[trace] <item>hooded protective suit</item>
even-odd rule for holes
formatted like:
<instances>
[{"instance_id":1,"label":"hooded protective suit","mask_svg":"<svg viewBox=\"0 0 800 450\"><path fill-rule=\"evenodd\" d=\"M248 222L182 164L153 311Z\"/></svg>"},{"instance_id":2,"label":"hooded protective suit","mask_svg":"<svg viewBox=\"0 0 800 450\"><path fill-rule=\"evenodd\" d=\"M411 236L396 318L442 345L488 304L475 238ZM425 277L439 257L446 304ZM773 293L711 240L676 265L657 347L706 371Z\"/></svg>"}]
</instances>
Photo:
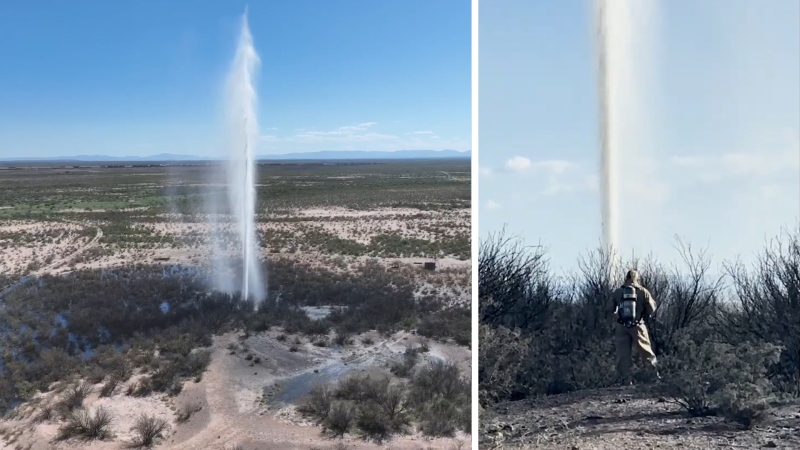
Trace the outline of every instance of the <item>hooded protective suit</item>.
<instances>
[{"instance_id":1,"label":"hooded protective suit","mask_svg":"<svg viewBox=\"0 0 800 450\"><path fill-rule=\"evenodd\" d=\"M617 361L616 365L620 383L630 383L631 379L630 371L632 363L632 353L634 349L645 365L651 365L658 375L656 368L657 360L651 346L648 330L642 320L653 315L656 309L656 304L650 292L639 283L639 273L635 270L629 270L624 284L612 293L608 310L615 323L615 340ZM623 299L625 287L633 287L636 295L636 323L630 327L618 322L618 309Z\"/></svg>"}]
</instances>

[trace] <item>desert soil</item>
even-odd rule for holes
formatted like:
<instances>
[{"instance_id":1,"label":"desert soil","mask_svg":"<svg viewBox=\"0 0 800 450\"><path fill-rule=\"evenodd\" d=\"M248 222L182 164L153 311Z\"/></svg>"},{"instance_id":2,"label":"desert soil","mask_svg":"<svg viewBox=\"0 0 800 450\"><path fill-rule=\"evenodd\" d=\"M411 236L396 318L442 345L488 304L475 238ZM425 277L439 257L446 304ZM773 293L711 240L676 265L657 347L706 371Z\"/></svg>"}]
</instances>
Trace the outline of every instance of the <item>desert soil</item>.
<instances>
[{"instance_id":1,"label":"desert soil","mask_svg":"<svg viewBox=\"0 0 800 450\"><path fill-rule=\"evenodd\" d=\"M687 450L776 448L781 449L800 449L800 402L775 408L766 424L751 430L743 430L738 426L716 417L693 418L684 413L679 406L651 396L633 387L585 391L530 400L501 403L480 419L484 423L480 439L482 449L550 449L587 450L680 449Z\"/></svg>"},{"instance_id":2,"label":"desert soil","mask_svg":"<svg viewBox=\"0 0 800 450\"><path fill-rule=\"evenodd\" d=\"M133 435L130 430L138 416L144 413L168 419L170 427L166 437L156 448L183 450L196 449L229 450L238 447L246 450L257 449L303 450L332 448L336 442L322 434L322 430L299 415L293 402L273 402L270 397L279 398L285 389L298 387L292 381L302 377L310 380L300 394L314 385L314 377L330 366L344 363L348 374L380 372L409 345L419 341L419 337L403 332L382 339L374 332L356 338L356 344L346 349L320 348L305 340L298 353L289 350L293 337L283 342L278 339L279 331L272 331L242 340L232 333L216 337L212 349L212 363L199 382L187 381L181 393L173 398L161 394L138 399L125 395L127 385L121 385L110 398L99 398L100 383L83 404L91 411L101 405L110 409L114 418L112 425L113 439L106 441L55 441L59 423L50 420L36 425L31 419L37 411L36 402L20 409L22 417L0 424L4 440L0 439L0 450L24 449L39 450L74 449L99 450L129 448ZM410 450L468 448L470 436L461 434L453 438L429 439L417 434L397 437L382 444L366 442L352 435L343 439L350 449L385 449ZM464 369L468 369L471 355L467 348L431 342L430 358L444 358L456 362ZM187 422L180 424L175 420L178 407L190 404L200 408ZM247 344L248 350L234 352L230 350L230 344ZM43 404L52 400L55 394L51 393L36 399ZM258 364L245 358L247 353L263 358ZM368 337L376 340L373 344L365 345L360 341Z\"/></svg>"},{"instance_id":3,"label":"desert soil","mask_svg":"<svg viewBox=\"0 0 800 450\"><path fill-rule=\"evenodd\" d=\"M419 337L403 332L385 339L373 332L369 337L375 342L365 346L357 336L356 344L344 350L316 347L305 338L299 352L289 352L293 336L284 342L278 340L276 331L246 339L250 353L261 358L259 365L247 360L242 352L232 353L227 346L240 340L233 334L216 337L212 349L212 362L200 382L187 381L182 392L174 398L158 395L136 398L125 395L126 385L121 385L110 398L99 398L100 385L96 385L84 404L91 410L99 406L108 407L113 415L113 440L87 442L73 441L57 442L53 440L60 424L52 421L36 424L30 419L39 410L34 402L20 408L21 417L0 422L0 450L86 449L91 450L127 448L133 436L130 428L142 412L170 420L170 433L157 448L229 450L240 444L242 449L329 449L335 443L322 435L320 428L302 419L293 404L315 381L331 381L320 375L385 372L390 361L400 356L409 344L419 343ZM137 249L111 249L102 243L103 232L96 223L73 221L5 221L0 224L0 245L4 251L0 273L20 278L24 275L63 274L82 268L120 267L132 262L205 265L211 250L207 245ZM398 231L407 237L430 238L424 227L444 224L436 214L414 210L352 211L340 208L294 211L298 216L319 218L316 227L344 238L363 238L385 231ZM455 292L455 301L469 301L470 262L445 257L439 261L440 272L415 271L420 292L436 289ZM399 437L380 445L349 437L344 440L350 448L433 449L469 448L469 436L459 435L452 439L427 439L419 435ZM427 358L455 361L466 375L470 372L471 350L460 346L431 342ZM309 253L272 253L270 258L285 258L312 265L324 265L336 258L346 270L353 264L365 261L366 257L342 257ZM201 224L171 223L166 224L141 222L135 225L153 229L160 234L178 237L187 234L208 232ZM469 210L449 212L449 223L468 233ZM177 408L189 404L198 405L201 409L181 425L175 420ZM382 258L379 262L393 267L399 265L412 267L423 258ZM53 400L56 395L52 392L35 399L43 404ZM332 217L347 218L348 222L327 222ZM277 224L282 231L294 231L290 225ZM31 263L37 266L31 271L24 270ZM294 399L287 404L278 400ZM421 217L404 220L405 216Z\"/></svg>"},{"instance_id":4,"label":"desert soil","mask_svg":"<svg viewBox=\"0 0 800 450\"><path fill-rule=\"evenodd\" d=\"M120 266L128 262L184 264L204 264L212 250L210 243L204 241L212 229L200 216L192 218L201 222L185 222L185 217L172 215L163 222L130 222L131 227L148 229L161 236L172 238L197 237L200 241L177 247L169 245L144 249L115 249L112 254L94 255L86 262L77 257L90 248L109 248L98 243L103 235L97 224L86 221L59 221L41 222L14 220L0 222L0 244L4 251L4 258L0 262L0 274L16 274L33 262L38 264L36 275L47 273L58 274L81 268L93 269ZM366 243L373 237L383 233L393 233L409 238L432 240L436 237L427 230L431 227L445 227L451 235L468 234L470 223L469 210L439 211L426 211L411 209L382 209L371 211L359 211L340 208L294 210L294 216L306 218L303 222L271 222L258 224L263 233L282 232L300 237L310 230L326 232L341 238ZM287 253L285 249L264 249L264 255L271 252L271 257L316 261L323 255L315 252ZM466 269L470 267L470 261L446 257L438 260L440 268ZM380 258L386 264L399 263L410 264L423 262L428 258ZM75 234L80 230L91 230L93 237L80 237ZM24 234L26 238L18 241L11 236ZM368 257L354 257L347 260L366 260Z\"/></svg>"}]
</instances>

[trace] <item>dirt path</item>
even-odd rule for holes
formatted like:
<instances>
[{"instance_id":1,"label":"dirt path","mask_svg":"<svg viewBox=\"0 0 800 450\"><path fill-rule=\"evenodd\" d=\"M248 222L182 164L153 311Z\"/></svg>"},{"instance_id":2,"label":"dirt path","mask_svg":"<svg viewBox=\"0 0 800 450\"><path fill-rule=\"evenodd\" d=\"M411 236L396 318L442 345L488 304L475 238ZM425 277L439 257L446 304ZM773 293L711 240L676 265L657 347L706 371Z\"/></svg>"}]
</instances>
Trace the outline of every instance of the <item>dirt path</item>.
<instances>
[{"instance_id":1,"label":"dirt path","mask_svg":"<svg viewBox=\"0 0 800 450\"><path fill-rule=\"evenodd\" d=\"M227 450L239 445L246 449L255 448L267 450L309 450L315 448L332 448L335 442L325 437L320 428L302 420L292 414L293 408L275 410L259 403L257 397L261 388L274 380L283 380L290 378L282 374L277 376L261 367L250 368L243 366L239 357L229 355L227 345L235 340L231 335L216 339L210 365L200 384L196 385L197 392L192 392L191 388L180 395L200 399L207 415L185 425L163 448L182 450L198 449ZM454 448L455 439L424 439L418 436L402 436L381 445L362 441L353 437L345 439L351 450L387 448L398 450L441 449ZM308 367L293 371L290 376L330 363L325 357ZM249 353L263 355L267 358L275 358L275 354L260 352L250 346ZM396 339L391 339L381 344L399 345ZM316 355L311 355L311 360L316 359Z\"/></svg>"}]
</instances>

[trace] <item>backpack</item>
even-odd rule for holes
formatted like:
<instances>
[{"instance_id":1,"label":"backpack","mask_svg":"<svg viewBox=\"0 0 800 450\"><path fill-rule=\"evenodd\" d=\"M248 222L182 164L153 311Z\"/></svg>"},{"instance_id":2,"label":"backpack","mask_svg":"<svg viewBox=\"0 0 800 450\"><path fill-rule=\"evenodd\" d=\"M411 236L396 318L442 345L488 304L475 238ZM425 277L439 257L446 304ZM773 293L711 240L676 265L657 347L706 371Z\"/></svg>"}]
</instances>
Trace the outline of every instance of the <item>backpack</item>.
<instances>
[{"instance_id":1,"label":"backpack","mask_svg":"<svg viewBox=\"0 0 800 450\"><path fill-rule=\"evenodd\" d=\"M624 285L622 288L622 298L617 308L618 320L619 323L624 325L629 328L637 324L637 295L636 288L631 285Z\"/></svg>"}]
</instances>

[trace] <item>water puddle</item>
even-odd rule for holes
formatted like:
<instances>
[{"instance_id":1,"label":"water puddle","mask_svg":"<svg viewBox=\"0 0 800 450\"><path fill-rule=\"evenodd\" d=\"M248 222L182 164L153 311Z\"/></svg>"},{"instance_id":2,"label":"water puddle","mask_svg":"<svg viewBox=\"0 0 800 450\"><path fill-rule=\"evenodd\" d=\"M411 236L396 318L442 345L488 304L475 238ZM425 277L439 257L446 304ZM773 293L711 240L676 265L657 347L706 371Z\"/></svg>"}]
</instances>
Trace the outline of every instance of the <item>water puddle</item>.
<instances>
[{"instance_id":1,"label":"water puddle","mask_svg":"<svg viewBox=\"0 0 800 450\"><path fill-rule=\"evenodd\" d=\"M278 392L269 400L268 404L272 405L294 403L309 394L314 387L329 383L340 379L352 372L351 368L340 362L321 368L317 372L311 371L305 372L290 378L280 381ZM268 395L271 386L264 386L264 394Z\"/></svg>"}]
</instances>

